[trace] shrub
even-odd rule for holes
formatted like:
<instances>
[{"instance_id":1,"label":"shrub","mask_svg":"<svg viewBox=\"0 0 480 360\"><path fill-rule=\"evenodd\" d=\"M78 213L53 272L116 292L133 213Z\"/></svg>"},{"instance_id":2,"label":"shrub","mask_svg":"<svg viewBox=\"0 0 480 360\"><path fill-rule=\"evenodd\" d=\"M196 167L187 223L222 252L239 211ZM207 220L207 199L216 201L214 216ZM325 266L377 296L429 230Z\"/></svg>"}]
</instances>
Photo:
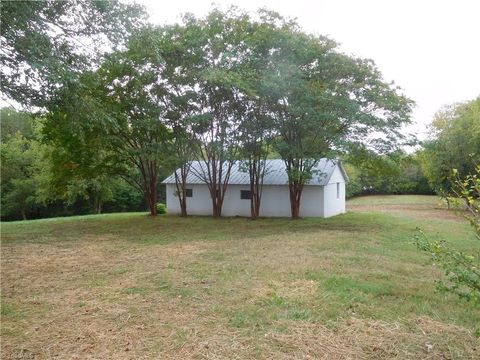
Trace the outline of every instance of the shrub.
<instances>
[{"instance_id":1,"label":"shrub","mask_svg":"<svg viewBox=\"0 0 480 360\"><path fill-rule=\"evenodd\" d=\"M419 229L414 238L416 244L419 250L430 254L432 260L444 270L445 274L445 280L440 281L436 284L439 290L449 291L457 294L461 297L480 304L480 253L473 250L464 252L455 249L448 246L445 242L429 240L421 230ZM450 196L445 197L449 202L461 210L463 215L468 219L478 239L480 240L480 166L477 166L474 174L469 175L463 179L458 175L458 171L454 169L452 180L453 185Z\"/></svg>"},{"instance_id":2,"label":"shrub","mask_svg":"<svg viewBox=\"0 0 480 360\"><path fill-rule=\"evenodd\" d=\"M156 206L158 215L159 214L166 214L167 212L167 208L165 204L163 203L157 203Z\"/></svg>"}]
</instances>

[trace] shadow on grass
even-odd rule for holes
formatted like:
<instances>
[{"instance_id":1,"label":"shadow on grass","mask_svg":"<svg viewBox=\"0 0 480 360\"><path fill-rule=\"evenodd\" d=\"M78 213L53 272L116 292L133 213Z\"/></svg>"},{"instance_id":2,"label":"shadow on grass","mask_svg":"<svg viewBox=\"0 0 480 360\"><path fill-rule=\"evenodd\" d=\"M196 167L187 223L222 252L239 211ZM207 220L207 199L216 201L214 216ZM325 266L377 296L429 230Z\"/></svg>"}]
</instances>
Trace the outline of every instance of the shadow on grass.
<instances>
[{"instance_id":1,"label":"shadow on grass","mask_svg":"<svg viewBox=\"0 0 480 360\"><path fill-rule=\"evenodd\" d=\"M324 231L331 232L372 233L385 231L395 225L395 220L386 214L368 213L349 213L329 218L306 218L295 220L284 218L263 218L255 220L238 217L215 219L208 217L193 216L185 218L172 215L153 217L144 214L133 213L129 214L111 214L69 218L38 220L31 222L19 222L2 225L2 244L19 243L47 243L76 242L80 240L100 241L126 241L141 244L164 244L187 241L219 241L231 239L256 238L273 235L298 234Z\"/></svg>"}]
</instances>

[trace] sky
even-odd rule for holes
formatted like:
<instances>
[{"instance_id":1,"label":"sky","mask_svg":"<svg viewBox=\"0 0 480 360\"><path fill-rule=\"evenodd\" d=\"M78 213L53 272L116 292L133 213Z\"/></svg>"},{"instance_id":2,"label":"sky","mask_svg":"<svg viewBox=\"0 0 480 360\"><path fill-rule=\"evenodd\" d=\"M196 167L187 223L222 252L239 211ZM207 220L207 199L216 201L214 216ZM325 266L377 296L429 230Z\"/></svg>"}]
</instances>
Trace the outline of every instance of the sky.
<instances>
[{"instance_id":1,"label":"sky","mask_svg":"<svg viewBox=\"0 0 480 360\"><path fill-rule=\"evenodd\" d=\"M405 130L416 133L420 139L425 139L427 132L427 127L434 115L442 106L473 99L480 95L480 0L317 0L264 0L224 1L218 0L214 3L222 8L234 5L248 11L253 11L263 7L279 12L282 16L294 18L306 32L328 36L340 43L340 49L345 53L374 60L387 81L394 81L396 85L400 86L405 94L417 103L412 115L414 125ZM208 12L212 4L211 0L136 0L147 8L152 23L159 24L179 22L181 13L190 12L201 17Z\"/></svg>"}]
</instances>

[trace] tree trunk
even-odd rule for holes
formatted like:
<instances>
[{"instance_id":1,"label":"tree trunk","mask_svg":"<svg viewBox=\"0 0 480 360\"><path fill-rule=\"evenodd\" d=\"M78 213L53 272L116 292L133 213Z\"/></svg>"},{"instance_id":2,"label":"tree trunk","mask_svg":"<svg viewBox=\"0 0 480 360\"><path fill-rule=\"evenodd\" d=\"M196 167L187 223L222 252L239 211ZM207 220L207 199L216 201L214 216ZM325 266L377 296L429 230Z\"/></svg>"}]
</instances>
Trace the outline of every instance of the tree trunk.
<instances>
[{"instance_id":1,"label":"tree trunk","mask_svg":"<svg viewBox=\"0 0 480 360\"><path fill-rule=\"evenodd\" d=\"M184 189L184 194L182 195L182 199L180 199L181 215L183 217L187 217L187 205L185 191Z\"/></svg>"},{"instance_id":2,"label":"tree trunk","mask_svg":"<svg viewBox=\"0 0 480 360\"><path fill-rule=\"evenodd\" d=\"M222 207L221 200L219 195L219 191L215 190L214 193L214 195L212 199L212 207L213 217L216 218L220 218L221 216Z\"/></svg>"},{"instance_id":3,"label":"tree trunk","mask_svg":"<svg viewBox=\"0 0 480 360\"><path fill-rule=\"evenodd\" d=\"M249 166L250 186L250 193L251 197L250 201L251 215L251 219L257 219L258 217L258 207L257 203L258 203L256 187L257 169L255 160L250 160Z\"/></svg>"},{"instance_id":4,"label":"tree trunk","mask_svg":"<svg viewBox=\"0 0 480 360\"><path fill-rule=\"evenodd\" d=\"M252 190L251 192L252 196L250 205L251 209L251 219L257 219L258 217L258 210L257 204L255 200L255 196Z\"/></svg>"},{"instance_id":5,"label":"tree trunk","mask_svg":"<svg viewBox=\"0 0 480 360\"><path fill-rule=\"evenodd\" d=\"M23 220L27 220L25 209L21 209L21 213L22 217Z\"/></svg>"},{"instance_id":6,"label":"tree trunk","mask_svg":"<svg viewBox=\"0 0 480 360\"><path fill-rule=\"evenodd\" d=\"M95 194L94 197L94 210L95 214L100 214L101 212L102 206L102 202L99 195L97 194Z\"/></svg>"},{"instance_id":7,"label":"tree trunk","mask_svg":"<svg viewBox=\"0 0 480 360\"><path fill-rule=\"evenodd\" d=\"M250 203L251 213L251 219L257 219L260 215L261 197L262 195L263 181L265 166L259 158L255 158L250 161L249 166L250 185L251 199Z\"/></svg>"},{"instance_id":8,"label":"tree trunk","mask_svg":"<svg viewBox=\"0 0 480 360\"><path fill-rule=\"evenodd\" d=\"M289 184L290 199L291 211L291 218L294 219L299 219L300 217L300 202L302 190L302 186L299 183L295 181L295 182Z\"/></svg>"},{"instance_id":9,"label":"tree trunk","mask_svg":"<svg viewBox=\"0 0 480 360\"><path fill-rule=\"evenodd\" d=\"M251 217L252 219L256 219L259 217L259 213L261 200L261 194L260 192L261 190L258 183L253 183L250 188L251 194Z\"/></svg>"},{"instance_id":10,"label":"tree trunk","mask_svg":"<svg viewBox=\"0 0 480 360\"><path fill-rule=\"evenodd\" d=\"M145 194L146 200L149 207L150 213L151 216L155 216L157 215L157 211L156 204L157 198L156 179L154 180L152 179L147 186L148 186L148 188Z\"/></svg>"},{"instance_id":11,"label":"tree trunk","mask_svg":"<svg viewBox=\"0 0 480 360\"><path fill-rule=\"evenodd\" d=\"M181 211L181 217L187 217L187 210L186 187L186 180L187 178L188 170L185 169L184 165L182 165L180 177L178 175L176 171L175 172L175 183L179 200L179 203Z\"/></svg>"},{"instance_id":12,"label":"tree trunk","mask_svg":"<svg viewBox=\"0 0 480 360\"><path fill-rule=\"evenodd\" d=\"M147 200L148 202L150 213L151 216L156 216L157 214L156 204L155 199L151 197L151 194Z\"/></svg>"}]
</instances>

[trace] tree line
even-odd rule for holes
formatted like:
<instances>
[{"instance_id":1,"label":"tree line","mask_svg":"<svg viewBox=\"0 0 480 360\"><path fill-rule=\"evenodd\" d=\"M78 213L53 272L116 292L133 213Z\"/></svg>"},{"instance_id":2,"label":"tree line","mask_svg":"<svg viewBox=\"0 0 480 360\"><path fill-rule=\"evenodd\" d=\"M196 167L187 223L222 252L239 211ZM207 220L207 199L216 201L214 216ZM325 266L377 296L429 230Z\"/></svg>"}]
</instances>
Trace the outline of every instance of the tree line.
<instances>
[{"instance_id":1,"label":"tree line","mask_svg":"<svg viewBox=\"0 0 480 360\"><path fill-rule=\"evenodd\" d=\"M417 160L399 152L399 147L409 140L402 132L402 126L409 123L412 103L395 84L386 82L373 62L342 53L333 39L304 32L296 22L264 9L250 14L233 7L222 11L214 7L204 18L186 14L179 23L160 26L149 25L142 7L115 1L103 2L77 0L69 2L2 2L2 82L4 93L35 117L34 144L20 145L32 135L9 135L2 145L29 150L34 157L42 153L41 159L32 160L45 186L35 187L50 189L43 201L74 202L83 197L97 213L101 208L101 204L116 197L118 186L127 192L137 188L152 215L156 215L160 180L174 169L178 196L183 216L187 215L185 184L192 160L201 160L206 165L195 174L207 184L212 200L212 215L220 216L232 166L239 160L250 178L252 218L259 216L263 178L267 156L283 159L287 170L292 218L299 218L302 190L312 176L319 158L344 157L363 174L359 193L369 186L367 161L387 167L389 163L401 164L402 169L417 169ZM22 174L23 169L2 183L7 191L1 201L15 189L21 189L20 183L12 180ZM14 163L14 150L2 156L2 168ZM15 198L27 199L28 195L12 195L9 203L16 203ZM23 171L24 180L33 176ZM23 184L25 190L33 186Z\"/></svg>"}]
</instances>

